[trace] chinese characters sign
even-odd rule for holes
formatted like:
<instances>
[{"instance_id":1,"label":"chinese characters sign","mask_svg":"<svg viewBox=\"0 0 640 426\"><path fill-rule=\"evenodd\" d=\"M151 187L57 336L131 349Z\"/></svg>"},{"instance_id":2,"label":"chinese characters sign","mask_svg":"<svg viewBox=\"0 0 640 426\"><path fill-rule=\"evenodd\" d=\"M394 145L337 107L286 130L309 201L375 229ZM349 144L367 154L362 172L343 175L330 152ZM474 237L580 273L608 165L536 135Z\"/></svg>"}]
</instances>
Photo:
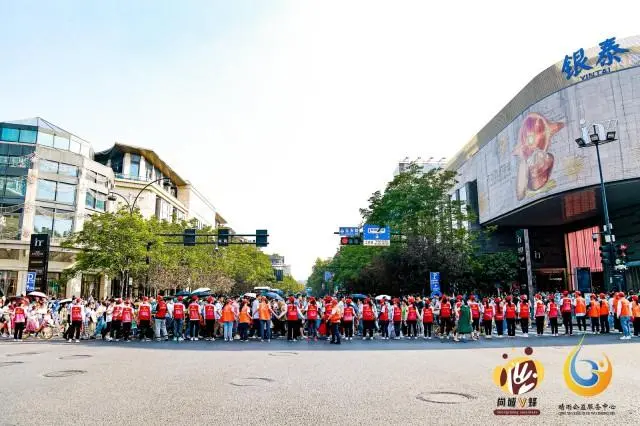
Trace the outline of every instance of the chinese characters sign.
<instances>
[{"instance_id":1,"label":"chinese characters sign","mask_svg":"<svg viewBox=\"0 0 640 426\"><path fill-rule=\"evenodd\" d=\"M609 67L615 63L620 63L623 59L618 55L626 53L630 50L623 48L616 42L616 38L612 37L599 43L600 49L597 59L594 58L595 62L590 60L583 48L577 49L571 56L567 55L565 56L561 70L567 80L569 80L573 77L578 77L584 71L591 71L596 65L603 68L584 75L580 79L588 79L604 73L610 72Z\"/></svg>"}]
</instances>

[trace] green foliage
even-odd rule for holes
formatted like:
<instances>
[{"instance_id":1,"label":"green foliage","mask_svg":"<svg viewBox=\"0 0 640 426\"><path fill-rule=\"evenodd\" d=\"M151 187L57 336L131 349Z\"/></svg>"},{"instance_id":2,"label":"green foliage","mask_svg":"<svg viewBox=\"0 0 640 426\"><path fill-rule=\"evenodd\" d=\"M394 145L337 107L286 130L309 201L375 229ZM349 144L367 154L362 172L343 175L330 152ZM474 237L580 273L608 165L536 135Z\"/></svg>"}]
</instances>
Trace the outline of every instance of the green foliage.
<instances>
[{"instance_id":1,"label":"green foliage","mask_svg":"<svg viewBox=\"0 0 640 426\"><path fill-rule=\"evenodd\" d=\"M285 275L282 282L279 282L276 284L279 289L283 291L285 295L291 295L300 293L304 292L304 285L298 282L292 277L288 275Z\"/></svg>"},{"instance_id":2,"label":"green foliage","mask_svg":"<svg viewBox=\"0 0 640 426\"><path fill-rule=\"evenodd\" d=\"M312 290L312 294L316 296L320 296L325 294L325 290L323 288L324 276L324 272L328 269L331 259L323 259L317 258L312 268L312 272L307 281L307 287L310 287Z\"/></svg>"},{"instance_id":3,"label":"green foliage","mask_svg":"<svg viewBox=\"0 0 640 426\"><path fill-rule=\"evenodd\" d=\"M503 251L501 252L480 254L475 257L472 268L476 286L479 291L486 294L491 294L496 292L495 285L499 284L503 287L517 279L518 271L518 263L517 254L513 251Z\"/></svg>"}]
</instances>

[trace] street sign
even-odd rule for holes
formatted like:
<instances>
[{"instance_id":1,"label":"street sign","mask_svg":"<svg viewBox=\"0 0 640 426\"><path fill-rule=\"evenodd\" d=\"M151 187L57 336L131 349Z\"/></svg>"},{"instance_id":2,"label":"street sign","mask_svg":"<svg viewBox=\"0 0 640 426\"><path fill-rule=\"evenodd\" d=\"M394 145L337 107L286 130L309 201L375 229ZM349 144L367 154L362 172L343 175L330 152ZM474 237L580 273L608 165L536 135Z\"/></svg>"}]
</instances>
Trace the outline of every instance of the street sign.
<instances>
[{"instance_id":1,"label":"street sign","mask_svg":"<svg viewBox=\"0 0 640 426\"><path fill-rule=\"evenodd\" d=\"M339 231L340 236L344 236L349 237L358 236L359 234L359 228L357 227L341 227L340 226Z\"/></svg>"},{"instance_id":2,"label":"street sign","mask_svg":"<svg viewBox=\"0 0 640 426\"><path fill-rule=\"evenodd\" d=\"M36 272L31 271L26 273L26 292L28 293L34 291L35 291L36 277Z\"/></svg>"},{"instance_id":3,"label":"street sign","mask_svg":"<svg viewBox=\"0 0 640 426\"><path fill-rule=\"evenodd\" d=\"M390 238L391 234L389 226L382 226L369 224L365 224L363 228L363 245L368 246L390 246Z\"/></svg>"},{"instance_id":4,"label":"street sign","mask_svg":"<svg viewBox=\"0 0 640 426\"><path fill-rule=\"evenodd\" d=\"M434 295L441 295L440 284L440 273L438 272L430 272L430 284L431 294Z\"/></svg>"},{"instance_id":5,"label":"street sign","mask_svg":"<svg viewBox=\"0 0 640 426\"><path fill-rule=\"evenodd\" d=\"M331 280L333 277L333 273L329 271L325 271L324 274L324 281L327 282L331 281Z\"/></svg>"},{"instance_id":6,"label":"street sign","mask_svg":"<svg viewBox=\"0 0 640 426\"><path fill-rule=\"evenodd\" d=\"M47 279L49 256L49 234L32 234L31 238L28 261L28 270L36 272L35 286L34 290L47 293Z\"/></svg>"}]
</instances>

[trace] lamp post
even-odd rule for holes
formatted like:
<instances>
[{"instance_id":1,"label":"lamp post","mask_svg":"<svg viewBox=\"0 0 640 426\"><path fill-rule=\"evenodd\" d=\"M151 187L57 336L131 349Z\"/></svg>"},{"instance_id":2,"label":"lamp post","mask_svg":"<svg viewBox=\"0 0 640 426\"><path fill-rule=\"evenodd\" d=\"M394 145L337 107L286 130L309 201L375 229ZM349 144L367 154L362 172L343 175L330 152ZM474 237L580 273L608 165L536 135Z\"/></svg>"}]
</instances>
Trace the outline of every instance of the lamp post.
<instances>
[{"instance_id":1,"label":"lamp post","mask_svg":"<svg viewBox=\"0 0 640 426\"><path fill-rule=\"evenodd\" d=\"M601 159L599 150L599 146L603 144L616 141L616 131L606 131L606 140L601 140L597 130L596 125L593 125L593 133L589 135L589 142L586 142L582 137L575 140L579 148L585 148L595 146L597 157L600 182L600 187L604 220L604 226L603 233L606 245L609 246L609 252L614 254L614 250L612 234L612 226L609 217L608 204L606 196L606 192L602 169ZM609 285L612 281L611 273L611 266L610 262L603 263L609 279Z\"/></svg>"},{"instance_id":2,"label":"lamp post","mask_svg":"<svg viewBox=\"0 0 640 426\"><path fill-rule=\"evenodd\" d=\"M171 183L170 179L167 177L163 177L148 183L138 192L131 204L128 199L123 195L114 191L110 192L107 198L110 201L114 202L117 200L116 196L120 197L126 202L130 215L133 215L135 208L136 203L140 196L147 188L153 184L164 181ZM129 272L127 268L124 272L124 278L123 276L124 284L124 294L128 296L129 278ZM151 249L148 243L147 248L147 252ZM173 184L170 188L174 189L177 187ZM148 285L148 274L146 280Z\"/></svg>"}]
</instances>

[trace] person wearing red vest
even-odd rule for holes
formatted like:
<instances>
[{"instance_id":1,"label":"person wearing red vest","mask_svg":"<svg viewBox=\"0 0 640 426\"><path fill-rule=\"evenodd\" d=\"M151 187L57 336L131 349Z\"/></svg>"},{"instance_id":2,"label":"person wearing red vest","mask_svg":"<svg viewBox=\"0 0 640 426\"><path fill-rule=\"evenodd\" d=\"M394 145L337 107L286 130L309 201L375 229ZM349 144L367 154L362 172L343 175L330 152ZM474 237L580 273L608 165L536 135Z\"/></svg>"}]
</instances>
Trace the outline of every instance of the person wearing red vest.
<instances>
[{"instance_id":1,"label":"person wearing red vest","mask_svg":"<svg viewBox=\"0 0 640 426\"><path fill-rule=\"evenodd\" d=\"M300 326L300 319L302 315L297 305L294 297L290 296L287 303L286 307L287 341L292 342L296 340L299 332Z\"/></svg>"},{"instance_id":2,"label":"person wearing red vest","mask_svg":"<svg viewBox=\"0 0 640 426\"><path fill-rule=\"evenodd\" d=\"M111 332L111 336L110 336L112 340L119 341L121 336L121 328L122 322L121 317L123 305L122 299L118 298L114 306L112 316Z\"/></svg>"},{"instance_id":3,"label":"person wearing red vest","mask_svg":"<svg viewBox=\"0 0 640 426\"><path fill-rule=\"evenodd\" d=\"M580 291L574 291L575 299L575 313L578 329L578 330L586 333L587 329L586 320L587 313L586 300L582 296Z\"/></svg>"},{"instance_id":4,"label":"person wearing red vest","mask_svg":"<svg viewBox=\"0 0 640 426\"><path fill-rule=\"evenodd\" d=\"M506 297L505 312L505 316L507 324L507 337L515 337L516 322L517 316L517 306L513 303L511 294Z\"/></svg>"},{"instance_id":5,"label":"person wearing red vest","mask_svg":"<svg viewBox=\"0 0 640 426\"><path fill-rule=\"evenodd\" d=\"M210 295L207 299L207 302L204 306L205 335L205 340L210 341L215 341L214 335L215 315L215 306L213 297Z\"/></svg>"},{"instance_id":6,"label":"person wearing red vest","mask_svg":"<svg viewBox=\"0 0 640 426\"><path fill-rule=\"evenodd\" d=\"M380 310L378 318L381 331L381 338L384 340L389 340L389 335L390 313L390 307L385 297L380 298Z\"/></svg>"},{"instance_id":7,"label":"person wearing red vest","mask_svg":"<svg viewBox=\"0 0 640 426\"><path fill-rule=\"evenodd\" d=\"M155 309L155 317L154 321L155 337L157 341L164 340L168 340L168 335L166 327L166 318L168 311L167 305L162 296L158 295L156 299L157 301Z\"/></svg>"},{"instance_id":8,"label":"person wearing red vest","mask_svg":"<svg viewBox=\"0 0 640 426\"><path fill-rule=\"evenodd\" d=\"M488 298L483 298L481 307L482 323L484 334L487 339L492 339L492 323L494 315L494 308L490 303Z\"/></svg>"},{"instance_id":9,"label":"person wearing red vest","mask_svg":"<svg viewBox=\"0 0 640 426\"><path fill-rule=\"evenodd\" d=\"M558 335L558 322L559 310L558 306L555 302L555 300L552 295L549 295L548 315L551 331L551 335L557 337Z\"/></svg>"},{"instance_id":10,"label":"person wearing red vest","mask_svg":"<svg viewBox=\"0 0 640 426\"><path fill-rule=\"evenodd\" d=\"M200 321L201 309L198 303L198 296L192 296L192 300L188 307L189 323L189 333L191 341L199 341Z\"/></svg>"},{"instance_id":11,"label":"person wearing red vest","mask_svg":"<svg viewBox=\"0 0 640 426\"><path fill-rule=\"evenodd\" d=\"M503 338L504 328L504 306L500 297L496 297L493 302L494 310L494 316L497 334L497 338Z\"/></svg>"},{"instance_id":12,"label":"person wearing red vest","mask_svg":"<svg viewBox=\"0 0 640 426\"><path fill-rule=\"evenodd\" d=\"M27 308L28 304L26 300L22 299L19 305L16 306L13 311L14 331L14 341L22 340L23 336L23 332L25 327L27 315ZM68 340L71 342L71 339Z\"/></svg>"},{"instance_id":13,"label":"person wearing red vest","mask_svg":"<svg viewBox=\"0 0 640 426\"><path fill-rule=\"evenodd\" d=\"M568 291L564 291L563 296L560 303L560 310L562 317L565 330L565 335L573 335L572 312L573 302L569 296Z\"/></svg>"},{"instance_id":14,"label":"person wearing red vest","mask_svg":"<svg viewBox=\"0 0 640 426\"><path fill-rule=\"evenodd\" d=\"M546 309L545 305L542 300L542 296L540 294L536 294L535 298L534 307L534 313L536 324L536 336L542 336L544 332Z\"/></svg>"},{"instance_id":15,"label":"person wearing red vest","mask_svg":"<svg viewBox=\"0 0 640 426\"><path fill-rule=\"evenodd\" d=\"M76 298L71 306L70 310L71 324L70 329L68 335L68 342L71 343L73 336L75 332L75 342L79 344L80 334L83 323L83 319L85 315L84 308L81 302L81 298Z\"/></svg>"},{"instance_id":16,"label":"person wearing red vest","mask_svg":"<svg viewBox=\"0 0 640 426\"><path fill-rule=\"evenodd\" d=\"M430 299L425 298L422 313L421 313L424 331L424 339L431 340L432 336L433 328L434 317L433 308Z\"/></svg>"},{"instance_id":17,"label":"person wearing red vest","mask_svg":"<svg viewBox=\"0 0 640 426\"><path fill-rule=\"evenodd\" d=\"M342 318L342 326L345 331L345 340L349 341L353 339L354 322L355 318L355 312L356 312L351 299L347 298L343 309Z\"/></svg>"},{"instance_id":18,"label":"person wearing red vest","mask_svg":"<svg viewBox=\"0 0 640 426\"><path fill-rule=\"evenodd\" d=\"M139 340L149 341L148 334L151 327L151 306L148 301L148 297L144 295L143 300L138 307L138 322L139 336Z\"/></svg>"},{"instance_id":19,"label":"person wearing red vest","mask_svg":"<svg viewBox=\"0 0 640 426\"><path fill-rule=\"evenodd\" d=\"M396 340L400 339L401 328L402 318L402 310L399 301L398 297L393 299L393 304L391 308L391 317L393 322L394 332L394 339Z\"/></svg>"},{"instance_id":20,"label":"person wearing red vest","mask_svg":"<svg viewBox=\"0 0 640 426\"><path fill-rule=\"evenodd\" d=\"M376 313L375 307L372 302L370 298L367 297L364 302L362 306L361 319L363 322L363 340L367 340L367 332L369 335L369 340L374 339L373 335L375 323Z\"/></svg>"},{"instance_id":21,"label":"person wearing red vest","mask_svg":"<svg viewBox=\"0 0 640 426\"><path fill-rule=\"evenodd\" d=\"M183 302L183 297L179 296L173 305L173 310L172 314L173 320L173 331L174 341L178 342L183 341L183 333L185 314L185 306Z\"/></svg>"},{"instance_id":22,"label":"person wearing red vest","mask_svg":"<svg viewBox=\"0 0 640 426\"><path fill-rule=\"evenodd\" d=\"M453 327L452 323L453 317L453 313L451 304L447 296L443 295L439 303L438 308L440 319L440 339L449 338Z\"/></svg>"},{"instance_id":23,"label":"person wearing red vest","mask_svg":"<svg viewBox=\"0 0 640 426\"><path fill-rule=\"evenodd\" d=\"M640 336L640 305L638 302L638 295L632 295L631 310L633 322L634 336Z\"/></svg>"},{"instance_id":24,"label":"person wearing red vest","mask_svg":"<svg viewBox=\"0 0 640 426\"><path fill-rule=\"evenodd\" d=\"M587 307L587 311L591 322L591 328L592 334L596 334L600 332L599 315L599 305L596 298L596 294L590 294L590 301Z\"/></svg>"},{"instance_id":25,"label":"person wearing red vest","mask_svg":"<svg viewBox=\"0 0 640 426\"><path fill-rule=\"evenodd\" d=\"M134 311L130 299L126 299L125 303L122 310L122 329L123 339L125 342L129 342L131 333Z\"/></svg>"},{"instance_id":26,"label":"person wearing red vest","mask_svg":"<svg viewBox=\"0 0 640 426\"><path fill-rule=\"evenodd\" d=\"M610 331L609 317L610 313L609 307L609 303L604 293L600 293L599 311L600 313L600 324L601 334L608 334Z\"/></svg>"},{"instance_id":27,"label":"person wearing red vest","mask_svg":"<svg viewBox=\"0 0 640 426\"><path fill-rule=\"evenodd\" d=\"M618 292L616 295L618 299L617 310L617 315L620 320L623 335L619 340L630 340L631 338L630 324L631 318L631 308L630 304L628 300L625 296L624 292Z\"/></svg>"},{"instance_id":28,"label":"person wearing red vest","mask_svg":"<svg viewBox=\"0 0 640 426\"><path fill-rule=\"evenodd\" d=\"M317 340L318 333L317 328L317 321L319 317L318 308L317 302L314 297L310 297L307 305L306 312L306 316L308 328L308 334L307 338L309 339L313 338L316 342Z\"/></svg>"},{"instance_id":29,"label":"person wearing red vest","mask_svg":"<svg viewBox=\"0 0 640 426\"><path fill-rule=\"evenodd\" d=\"M407 338L409 339L413 338L414 340L417 339L417 327L418 311L413 297L409 297L408 302L406 324L407 322Z\"/></svg>"},{"instance_id":30,"label":"person wearing red vest","mask_svg":"<svg viewBox=\"0 0 640 426\"><path fill-rule=\"evenodd\" d=\"M521 295L521 299L518 305L518 316L520 323L522 332L524 337L528 337L528 332L530 317L530 306L526 295Z\"/></svg>"},{"instance_id":31,"label":"person wearing red vest","mask_svg":"<svg viewBox=\"0 0 640 426\"><path fill-rule=\"evenodd\" d=\"M478 338L480 334L480 321L481 307L479 303L475 299L475 295L470 295L469 298L468 305L470 309L471 313L472 323L472 338Z\"/></svg>"}]
</instances>

